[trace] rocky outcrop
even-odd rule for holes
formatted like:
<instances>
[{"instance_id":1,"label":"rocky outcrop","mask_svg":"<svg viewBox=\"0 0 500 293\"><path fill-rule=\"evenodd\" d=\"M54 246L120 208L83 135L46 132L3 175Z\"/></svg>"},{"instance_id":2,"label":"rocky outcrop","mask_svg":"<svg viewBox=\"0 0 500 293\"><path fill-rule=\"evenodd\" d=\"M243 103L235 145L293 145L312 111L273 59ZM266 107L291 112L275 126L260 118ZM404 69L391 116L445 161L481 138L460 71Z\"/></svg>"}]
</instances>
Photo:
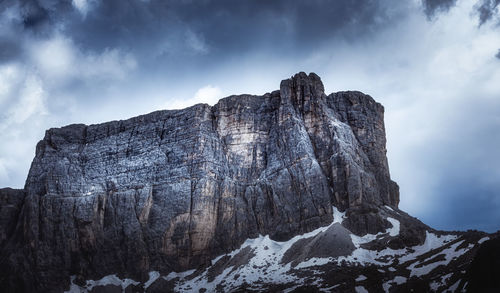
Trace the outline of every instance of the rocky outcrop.
<instances>
[{"instance_id":1,"label":"rocky outcrop","mask_svg":"<svg viewBox=\"0 0 500 293\"><path fill-rule=\"evenodd\" d=\"M2 215L0 219L3 267L0 285L11 290L38 291L60 291L68 288L71 274L93 279L112 274L147 280L148 271L172 272L206 266L216 256L239 247L246 239L268 234L272 240L282 241L332 223L332 205L349 214L344 226L358 235L382 232L392 226L381 213L383 205L397 211L399 199L398 186L390 178L386 155L383 107L369 96L359 92L342 92L326 95L320 78L315 74L300 73L281 83L280 90L260 96L241 95L224 98L213 106L201 104L182 110L160 111L122 121L115 121L97 125L73 125L48 130L36 148L36 154L23 190L7 196L11 191L0 192ZM408 239L413 244L426 239L419 221Z\"/></svg>"},{"instance_id":2,"label":"rocky outcrop","mask_svg":"<svg viewBox=\"0 0 500 293\"><path fill-rule=\"evenodd\" d=\"M490 239L489 239L480 246L474 259L471 263L467 270L465 281L462 287L467 292L500 292L500 233L498 232Z\"/></svg>"},{"instance_id":3,"label":"rocky outcrop","mask_svg":"<svg viewBox=\"0 0 500 293\"><path fill-rule=\"evenodd\" d=\"M9 188L0 189L0 249L2 249L9 238L10 239L15 229L18 222L20 213L24 200L25 194L24 190L13 189Z\"/></svg>"}]
</instances>

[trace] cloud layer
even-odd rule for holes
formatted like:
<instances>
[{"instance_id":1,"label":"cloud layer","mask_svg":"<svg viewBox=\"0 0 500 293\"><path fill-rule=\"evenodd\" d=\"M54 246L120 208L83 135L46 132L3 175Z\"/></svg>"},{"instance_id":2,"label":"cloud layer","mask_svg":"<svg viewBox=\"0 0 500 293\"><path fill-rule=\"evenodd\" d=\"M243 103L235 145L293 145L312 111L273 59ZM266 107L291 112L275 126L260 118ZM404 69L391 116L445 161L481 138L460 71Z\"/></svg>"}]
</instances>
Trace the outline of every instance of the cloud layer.
<instances>
[{"instance_id":1,"label":"cloud layer","mask_svg":"<svg viewBox=\"0 0 500 293\"><path fill-rule=\"evenodd\" d=\"M22 187L34 153L34 147L47 128L73 123L97 123L115 119L122 119L164 108L180 108L201 102L212 104L224 96L241 93L260 94L277 89L280 81L299 71L314 71L322 77L328 92L355 89L372 95L385 106L389 162L392 174L401 187L401 207L435 227L445 229L485 229L491 231L500 229L500 173L499 134L500 114L500 41L498 0L434 0L332 1L324 0L302 1L253 1L65 0L26 0L0 2L0 159L0 186Z\"/></svg>"}]
</instances>

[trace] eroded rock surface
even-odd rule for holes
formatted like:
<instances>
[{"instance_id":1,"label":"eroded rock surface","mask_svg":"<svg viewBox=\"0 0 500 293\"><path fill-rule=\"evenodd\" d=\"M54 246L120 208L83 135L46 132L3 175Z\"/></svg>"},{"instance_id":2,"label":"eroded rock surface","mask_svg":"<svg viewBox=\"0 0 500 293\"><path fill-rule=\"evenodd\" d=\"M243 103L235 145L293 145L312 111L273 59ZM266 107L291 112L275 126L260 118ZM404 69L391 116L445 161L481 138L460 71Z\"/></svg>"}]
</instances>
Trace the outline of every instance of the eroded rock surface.
<instances>
[{"instance_id":1,"label":"eroded rock surface","mask_svg":"<svg viewBox=\"0 0 500 293\"><path fill-rule=\"evenodd\" d=\"M36 148L36 153L24 189L15 196L0 195L2 214L0 232L3 259L0 283L3 288L28 291L60 291L68 288L71 274L93 280L112 273L145 281L149 271L183 271L208 265L214 257L237 248L247 239L269 234L272 240L282 241L332 223L332 205L349 214L344 226L358 235L382 232L391 226L380 211L382 206L397 210L399 199L398 186L390 178L386 155L383 107L369 96L359 92L342 92L326 95L320 78L315 74L300 73L281 83L280 90L260 96L241 95L224 98L213 106L200 104L182 110L160 111L122 121L115 121L97 125L73 125L48 130ZM409 234L413 245L425 238L425 232L418 227Z\"/></svg>"},{"instance_id":2,"label":"eroded rock surface","mask_svg":"<svg viewBox=\"0 0 500 293\"><path fill-rule=\"evenodd\" d=\"M11 237L17 225L25 195L24 190L14 189L8 188L0 189L0 249L2 249L7 240Z\"/></svg>"},{"instance_id":3,"label":"eroded rock surface","mask_svg":"<svg viewBox=\"0 0 500 293\"><path fill-rule=\"evenodd\" d=\"M292 263L293 268L300 263L308 260L312 258L323 258L345 256L350 255L355 249L350 236L350 231L343 227L340 223L336 223L328 228L327 230L312 237L298 240L285 252L281 261L282 264Z\"/></svg>"}]
</instances>

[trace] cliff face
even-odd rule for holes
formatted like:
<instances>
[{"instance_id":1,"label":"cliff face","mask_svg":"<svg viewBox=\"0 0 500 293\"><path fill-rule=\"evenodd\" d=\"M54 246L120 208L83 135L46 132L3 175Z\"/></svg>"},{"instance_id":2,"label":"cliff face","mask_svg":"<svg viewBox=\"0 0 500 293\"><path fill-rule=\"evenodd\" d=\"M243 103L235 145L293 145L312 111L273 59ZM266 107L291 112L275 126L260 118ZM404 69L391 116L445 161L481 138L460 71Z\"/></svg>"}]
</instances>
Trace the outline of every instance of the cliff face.
<instances>
[{"instance_id":1,"label":"cliff face","mask_svg":"<svg viewBox=\"0 0 500 293\"><path fill-rule=\"evenodd\" d=\"M94 125L72 125L47 131L43 140L39 144L23 191L1 191L2 208L0 238L5 266L1 270L3 286L11 288L22 279L26 290L61 290L69 285L69 275L82 275L92 279L114 273L141 278L149 271L181 271L205 265L216 256L238 247L247 239L263 235L281 241L332 223L332 205L349 215L343 225L359 235L384 231L392 225L378 212L383 205L397 210L399 199L398 186L390 178L386 156L383 108L370 97L359 92L342 92L326 95L320 78L314 74L300 73L281 83L280 90L261 96L240 95L224 98L213 106L201 104L182 110L160 111L126 120ZM418 242L420 237L409 233L407 239Z\"/></svg>"},{"instance_id":2,"label":"cliff face","mask_svg":"<svg viewBox=\"0 0 500 293\"><path fill-rule=\"evenodd\" d=\"M0 189L0 252L12 236L14 232L19 219L20 212L22 207L25 195L24 190L18 190L9 188Z\"/></svg>"}]
</instances>

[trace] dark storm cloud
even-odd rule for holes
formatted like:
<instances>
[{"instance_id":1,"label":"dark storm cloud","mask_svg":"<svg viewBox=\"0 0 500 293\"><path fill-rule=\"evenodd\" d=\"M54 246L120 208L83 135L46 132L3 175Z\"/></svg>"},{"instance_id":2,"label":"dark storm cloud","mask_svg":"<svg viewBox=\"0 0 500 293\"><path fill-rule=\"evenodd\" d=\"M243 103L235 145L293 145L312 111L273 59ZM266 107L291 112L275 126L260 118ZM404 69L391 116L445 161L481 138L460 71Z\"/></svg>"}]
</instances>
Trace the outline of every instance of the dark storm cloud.
<instances>
[{"instance_id":1,"label":"dark storm cloud","mask_svg":"<svg viewBox=\"0 0 500 293\"><path fill-rule=\"evenodd\" d=\"M328 1L324 0L306 1L192 1L165 1L153 0L149 1L129 0L89 1L89 11L85 15L79 14L69 1L23 1L19 10L21 17L16 24L36 33L49 35L55 29L61 30L65 35L69 35L81 49L98 51L107 48L118 47L132 52L145 63L150 62L154 65L162 62L169 63L179 61L179 55L183 55L187 66L189 62L216 62L218 58L226 58L263 48L272 52L280 51L281 54L302 52L320 46L334 38L341 38L353 41L374 33L392 23L404 15L406 5L399 1Z\"/></svg>"},{"instance_id":2,"label":"dark storm cloud","mask_svg":"<svg viewBox=\"0 0 500 293\"><path fill-rule=\"evenodd\" d=\"M428 18L431 19L438 13L444 12L448 11L451 7L455 6L457 0L423 0L422 3L424 10L425 13Z\"/></svg>"},{"instance_id":3,"label":"dark storm cloud","mask_svg":"<svg viewBox=\"0 0 500 293\"><path fill-rule=\"evenodd\" d=\"M211 47L219 49L237 49L253 47L262 39L279 41L290 37L297 41L293 45L312 46L309 42L313 43L331 37L344 31L360 34L372 33L380 26L386 25L394 16L387 14L384 2L359 0L351 1L259 1L152 1L144 2L135 0L121 1L115 0L99 2L94 9L81 23L77 20L73 20L72 31L86 37L93 33L97 37L84 39L95 41L94 45L113 45L113 42L123 42L128 44L137 38L149 40L156 36L167 35L180 28L189 29L203 36Z\"/></svg>"},{"instance_id":4,"label":"dark storm cloud","mask_svg":"<svg viewBox=\"0 0 500 293\"><path fill-rule=\"evenodd\" d=\"M81 50L97 52L110 48L116 48L133 53L142 66L156 68L160 65L166 65L170 68L175 68L204 65L239 57L244 54L262 50L266 53L279 55L307 53L336 39L351 42L372 37L385 28L394 25L408 14L408 4L403 1L376 1L372 0L334 1L323 0L303 1L226 0L214 1L106 0L86 0L88 12L80 13L70 0L26 0L18 2L5 2L0 5L1 11L13 6L18 6L19 17L9 23L11 31L31 33L39 38L50 37L56 30L70 37ZM456 0L422 0L422 9L429 19L456 6ZM500 0L481 0L477 7L482 24L493 16ZM16 57L10 49L16 47L22 52L22 46L12 42L0 52L0 61Z\"/></svg>"},{"instance_id":5,"label":"dark storm cloud","mask_svg":"<svg viewBox=\"0 0 500 293\"><path fill-rule=\"evenodd\" d=\"M28 30L37 32L50 30L50 26L56 24L60 17L66 12L71 10L72 5L70 0L23 0L21 1L8 1L3 3L0 7L0 11L4 11L6 9L14 7L18 8L19 18L15 19L12 25L19 25Z\"/></svg>"},{"instance_id":6,"label":"dark storm cloud","mask_svg":"<svg viewBox=\"0 0 500 293\"><path fill-rule=\"evenodd\" d=\"M36 28L46 23L49 19L49 12L46 8L42 6L36 1L28 1L22 5L22 12L21 14L22 18L22 22L25 27L31 29Z\"/></svg>"},{"instance_id":7,"label":"dark storm cloud","mask_svg":"<svg viewBox=\"0 0 500 293\"><path fill-rule=\"evenodd\" d=\"M498 14L498 8L497 8L500 3L500 0L480 0L477 5L476 8L479 15L479 24L481 25L485 23L491 19L497 14Z\"/></svg>"}]
</instances>

